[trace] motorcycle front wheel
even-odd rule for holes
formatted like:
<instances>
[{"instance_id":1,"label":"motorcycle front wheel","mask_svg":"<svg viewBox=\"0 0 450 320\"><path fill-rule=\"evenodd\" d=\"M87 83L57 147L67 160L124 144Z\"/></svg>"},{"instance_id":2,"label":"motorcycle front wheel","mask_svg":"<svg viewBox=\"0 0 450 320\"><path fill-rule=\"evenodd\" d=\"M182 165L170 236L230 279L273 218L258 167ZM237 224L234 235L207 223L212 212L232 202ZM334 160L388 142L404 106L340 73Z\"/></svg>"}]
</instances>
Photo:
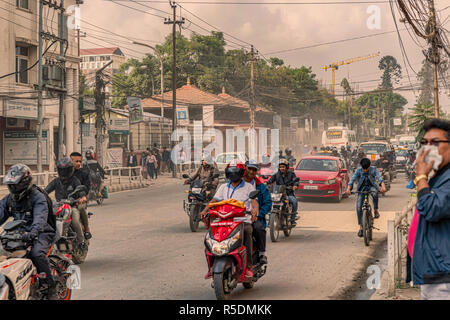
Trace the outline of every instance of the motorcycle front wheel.
<instances>
[{"instance_id":1,"label":"motorcycle front wheel","mask_svg":"<svg viewBox=\"0 0 450 320\"><path fill-rule=\"evenodd\" d=\"M286 215L285 218L285 228L283 228L283 232L285 236L285 237L289 237L291 233L292 227L290 224L290 220L291 216Z\"/></svg>"},{"instance_id":2,"label":"motorcycle front wheel","mask_svg":"<svg viewBox=\"0 0 450 320\"><path fill-rule=\"evenodd\" d=\"M272 242L277 242L279 237L279 214L277 213L272 213L270 216L269 226L270 228L270 237Z\"/></svg>"},{"instance_id":3,"label":"motorcycle front wheel","mask_svg":"<svg viewBox=\"0 0 450 320\"><path fill-rule=\"evenodd\" d=\"M231 272L231 269L227 269L221 273L214 274L214 289L217 300L228 300L230 295L230 293L226 291L227 285L227 278L228 272Z\"/></svg>"},{"instance_id":4,"label":"motorcycle front wheel","mask_svg":"<svg viewBox=\"0 0 450 320\"><path fill-rule=\"evenodd\" d=\"M198 205L191 205L189 210L189 221L190 229L192 232L196 232L198 228L199 224L199 219L198 219L200 208Z\"/></svg>"}]
</instances>

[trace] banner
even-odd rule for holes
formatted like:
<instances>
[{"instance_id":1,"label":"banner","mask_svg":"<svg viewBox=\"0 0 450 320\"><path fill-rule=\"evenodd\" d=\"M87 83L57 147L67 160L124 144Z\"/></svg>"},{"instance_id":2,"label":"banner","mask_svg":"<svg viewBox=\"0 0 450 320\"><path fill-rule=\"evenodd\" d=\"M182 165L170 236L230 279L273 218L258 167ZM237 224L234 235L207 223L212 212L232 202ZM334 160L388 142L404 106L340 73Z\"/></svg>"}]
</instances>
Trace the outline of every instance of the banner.
<instances>
[{"instance_id":1,"label":"banner","mask_svg":"<svg viewBox=\"0 0 450 320\"><path fill-rule=\"evenodd\" d=\"M393 121L394 126L401 126L402 124L402 119L400 118L394 118Z\"/></svg>"},{"instance_id":2,"label":"banner","mask_svg":"<svg viewBox=\"0 0 450 320\"><path fill-rule=\"evenodd\" d=\"M4 132L5 165L12 165L20 163L29 165L33 165L37 164L37 132L25 132ZM43 131L42 136L42 162L44 165L48 165L48 144L47 131Z\"/></svg>"},{"instance_id":3,"label":"banner","mask_svg":"<svg viewBox=\"0 0 450 320\"><path fill-rule=\"evenodd\" d=\"M37 119L37 102L32 100L6 100L6 108L4 117L16 118L33 119Z\"/></svg>"},{"instance_id":4,"label":"banner","mask_svg":"<svg viewBox=\"0 0 450 320\"><path fill-rule=\"evenodd\" d=\"M129 120L126 118L110 118L109 122L108 131L109 135L111 133L129 134L130 127L129 126Z\"/></svg>"},{"instance_id":5,"label":"banner","mask_svg":"<svg viewBox=\"0 0 450 320\"><path fill-rule=\"evenodd\" d=\"M127 99L129 111L129 123L132 124L143 122L143 110L140 98L130 97Z\"/></svg>"},{"instance_id":6,"label":"banner","mask_svg":"<svg viewBox=\"0 0 450 320\"><path fill-rule=\"evenodd\" d=\"M214 126L214 106L212 105L208 106L203 106L203 125L207 127L211 127Z\"/></svg>"},{"instance_id":7,"label":"banner","mask_svg":"<svg viewBox=\"0 0 450 320\"><path fill-rule=\"evenodd\" d=\"M107 157L106 166L108 166L108 168L113 168L122 167L123 165L123 149L121 148L109 148L111 149L107 149Z\"/></svg>"},{"instance_id":8,"label":"banner","mask_svg":"<svg viewBox=\"0 0 450 320\"><path fill-rule=\"evenodd\" d=\"M182 126L186 126L189 125L189 114L188 107L186 106L177 106L176 112L177 114L177 124Z\"/></svg>"}]
</instances>

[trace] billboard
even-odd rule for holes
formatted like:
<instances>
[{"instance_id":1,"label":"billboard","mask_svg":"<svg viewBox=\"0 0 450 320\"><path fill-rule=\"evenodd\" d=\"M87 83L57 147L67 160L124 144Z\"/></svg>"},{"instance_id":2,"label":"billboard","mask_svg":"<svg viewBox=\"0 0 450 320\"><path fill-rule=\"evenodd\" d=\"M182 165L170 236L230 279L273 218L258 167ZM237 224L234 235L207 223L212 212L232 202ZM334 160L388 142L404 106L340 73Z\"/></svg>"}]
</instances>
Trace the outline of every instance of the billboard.
<instances>
[{"instance_id":1,"label":"billboard","mask_svg":"<svg viewBox=\"0 0 450 320\"><path fill-rule=\"evenodd\" d=\"M37 132L30 132L17 131L13 132L4 132L5 165L12 165L20 163L29 165L33 165L37 164ZM44 165L48 165L48 142L47 131L42 131L42 162Z\"/></svg>"},{"instance_id":2,"label":"billboard","mask_svg":"<svg viewBox=\"0 0 450 320\"><path fill-rule=\"evenodd\" d=\"M177 124L182 126L187 125L189 125L189 114L188 107L186 106L177 106L176 110L177 116Z\"/></svg>"},{"instance_id":3,"label":"billboard","mask_svg":"<svg viewBox=\"0 0 450 320\"><path fill-rule=\"evenodd\" d=\"M143 122L143 110L140 98L132 97L128 97L127 100L129 111L129 123L132 124Z\"/></svg>"}]
</instances>

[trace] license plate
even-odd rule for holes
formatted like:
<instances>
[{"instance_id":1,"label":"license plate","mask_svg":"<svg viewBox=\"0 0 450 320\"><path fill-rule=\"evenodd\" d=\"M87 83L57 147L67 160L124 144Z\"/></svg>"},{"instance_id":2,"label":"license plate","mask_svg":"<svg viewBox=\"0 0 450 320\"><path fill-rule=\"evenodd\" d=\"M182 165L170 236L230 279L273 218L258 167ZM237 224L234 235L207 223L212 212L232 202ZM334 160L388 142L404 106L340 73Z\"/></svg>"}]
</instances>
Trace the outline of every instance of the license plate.
<instances>
[{"instance_id":1,"label":"license plate","mask_svg":"<svg viewBox=\"0 0 450 320\"><path fill-rule=\"evenodd\" d=\"M318 188L318 186L304 186L304 189L307 190L317 190Z\"/></svg>"}]
</instances>

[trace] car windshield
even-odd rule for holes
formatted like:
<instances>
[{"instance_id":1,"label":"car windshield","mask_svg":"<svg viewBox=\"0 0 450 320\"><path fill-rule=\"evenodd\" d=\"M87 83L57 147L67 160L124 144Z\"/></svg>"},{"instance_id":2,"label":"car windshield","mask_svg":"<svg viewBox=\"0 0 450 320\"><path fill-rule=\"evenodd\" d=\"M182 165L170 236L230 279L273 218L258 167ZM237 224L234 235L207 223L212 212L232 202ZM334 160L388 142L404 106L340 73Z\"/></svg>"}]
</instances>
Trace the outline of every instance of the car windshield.
<instances>
[{"instance_id":1,"label":"car windshield","mask_svg":"<svg viewBox=\"0 0 450 320\"><path fill-rule=\"evenodd\" d=\"M296 170L317 171L337 171L337 161L335 160L319 159L302 159L298 166Z\"/></svg>"},{"instance_id":2,"label":"car windshield","mask_svg":"<svg viewBox=\"0 0 450 320\"><path fill-rule=\"evenodd\" d=\"M396 156L399 156L408 157L408 151L406 150L396 150Z\"/></svg>"},{"instance_id":3,"label":"car windshield","mask_svg":"<svg viewBox=\"0 0 450 320\"><path fill-rule=\"evenodd\" d=\"M236 154L222 154L218 156L216 162L219 163L228 163L235 160L238 160L238 155Z\"/></svg>"},{"instance_id":4,"label":"car windshield","mask_svg":"<svg viewBox=\"0 0 450 320\"><path fill-rule=\"evenodd\" d=\"M363 144L359 147L367 154L381 154L386 151L387 151L387 148L385 144Z\"/></svg>"}]
</instances>

